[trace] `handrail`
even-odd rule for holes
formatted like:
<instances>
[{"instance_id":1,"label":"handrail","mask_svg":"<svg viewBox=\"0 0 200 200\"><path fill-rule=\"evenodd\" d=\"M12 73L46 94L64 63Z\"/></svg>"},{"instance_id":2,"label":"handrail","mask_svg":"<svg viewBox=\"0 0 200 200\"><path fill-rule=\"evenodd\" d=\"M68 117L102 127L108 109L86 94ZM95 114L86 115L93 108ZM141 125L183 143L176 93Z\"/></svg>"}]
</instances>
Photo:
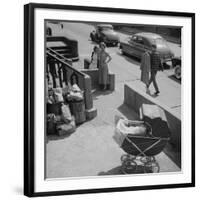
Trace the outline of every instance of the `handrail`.
<instances>
[{"instance_id":1,"label":"handrail","mask_svg":"<svg viewBox=\"0 0 200 200\"><path fill-rule=\"evenodd\" d=\"M67 58L66 58L62 55L57 52L51 48L49 47L47 47L47 50L54 53L55 54L60 57L70 62L71 62L71 59Z\"/></svg>"},{"instance_id":2,"label":"handrail","mask_svg":"<svg viewBox=\"0 0 200 200\"><path fill-rule=\"evenodd\" d=\"M65 61L63 61L67 59L65 57L61 55L56 52L56 55L51 53L48 51L46 51L47 55L51 56L52 57L60 62L65 65L73 71L74 71L82 76L85 76L85 74L72 67L72 65L68 63ZM61 59L56 56L62 57L62 59ZM46 49L49 50L49 48ZM68 60L69 62L69 59Z\"/></svg>"}]
</instances>

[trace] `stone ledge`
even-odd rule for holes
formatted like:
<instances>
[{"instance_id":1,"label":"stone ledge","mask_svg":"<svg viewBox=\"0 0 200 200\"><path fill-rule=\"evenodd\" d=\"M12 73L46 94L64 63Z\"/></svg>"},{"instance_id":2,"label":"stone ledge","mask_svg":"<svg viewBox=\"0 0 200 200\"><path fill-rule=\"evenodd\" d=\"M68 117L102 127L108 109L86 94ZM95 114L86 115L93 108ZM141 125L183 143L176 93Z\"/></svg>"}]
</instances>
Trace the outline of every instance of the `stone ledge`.
<instances>
[{"instance_id":1,"label":"stone ledge","mask_svg":"<svg viewBox=\"0 0 200 200\"><path fill-rule=\"evenodd\" d=\"M167 106L162 104L161 102L155 99L139 89L135 86L126 84L124 86L124 103L132 108L139 114L139 110L143 103L144 104L153 104L157 105L162 108L165 112L166 116L169 126L170 130L172 134L170 141L171 144L175 147L178 152L181 152L181 119L178 113L177 113Z\"/></svg>"},{"instance_id":2,"label":"stone ledge","mask_svg":"<svg viewBox=\"0 0 200 200\"><path fill-rule=\"evenodd\" d=\"M91 79L92 88L95 89L93 88L97 88L99 87L98 84L99 86L98 79L99 81L98 69L84 69L80 71L83 72L83 73L88 75ZM114 91L115 89L115 74L111 72L109 72L108 77L108 88L109 90Z\"/></svg>"}]
</instances>

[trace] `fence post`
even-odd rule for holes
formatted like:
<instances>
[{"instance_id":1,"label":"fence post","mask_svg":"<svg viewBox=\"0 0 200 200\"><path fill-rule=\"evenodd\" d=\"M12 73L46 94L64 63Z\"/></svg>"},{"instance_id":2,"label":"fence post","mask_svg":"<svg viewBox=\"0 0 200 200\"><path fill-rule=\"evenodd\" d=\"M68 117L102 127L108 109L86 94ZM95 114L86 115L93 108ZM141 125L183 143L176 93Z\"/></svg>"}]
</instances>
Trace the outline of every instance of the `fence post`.
<instances>
[{"instance_id":1,"label":"fence post","mask_svg":"<svg viewBox=\"0 0 200 200\"><path fill-rule=\"evenodd\" d=\"M97 109L93 107L92 89L92 84L91 77L89 75L85 74L84 79L84 96L85 100L86 116L87 120L93 119L93 118L97 116Z\"/></svg>"},{"instance_id":2,"label":"fence post","mask_svg":"<svg viewBox=\"0 0 200 200\"><path fill-rule=\"evenodd\" d=\"M88 109L88 110L92 108L93 108L93 104L92 93L92 87L91 80L90 76L86 75L84 77L84 89L85 105L86 109Z\"/></svg>"},{"instance_id":3,"label":"fence post","mask_svg":"<svg viewBox=\"0 0 200 200\"><path fill-rule=\"evenodd\" d=\"M62 74L62 64L58 62L57 64L58 66L58 70L59 82L61 89L63 86L63 82L62 84L63 79Z\"/></svg>"}]
</instances>

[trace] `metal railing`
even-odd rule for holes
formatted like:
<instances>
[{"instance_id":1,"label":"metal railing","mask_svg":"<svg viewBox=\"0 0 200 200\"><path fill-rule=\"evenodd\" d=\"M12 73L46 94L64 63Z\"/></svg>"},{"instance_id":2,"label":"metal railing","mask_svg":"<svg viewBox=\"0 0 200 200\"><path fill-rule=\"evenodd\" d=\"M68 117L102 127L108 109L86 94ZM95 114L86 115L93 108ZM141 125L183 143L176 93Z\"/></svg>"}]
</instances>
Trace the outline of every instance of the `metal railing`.
<instances>
[{"instance_id":1,"label":"metal railing","mask_svg":"<svg viewBox=\"0 0 200 200\"><path fill-rule=\"evenodd\" d=\"M52 76L53 80L53 87L62 87L61 88L65 85L63 85L64 82L66 86L70 82L71 78L72 75L76 75L77 79L77 83L80 88L80 89L84 91L84 96L86 109L90 109L93 107L93 103L91 91L91 77L86 74L74 68L71 59L66 58L57 52L52 49L48 47L46 50L46 57L50 59L50 63L47 58L47 60L46 67L53 68L53 70L51 69L46 71L47 73L48 74ZM59 86L58 86L56 80L58 74L59 82ZM57 68L56 66L57 64Z\"/></svg>"},{"instance_id":2,"label":"metal railing","mask_svg":"<svg viewBox=\"0 0 200 200\"><path fill-rule=\"evenodd\" d=\"M49 56L53 61L54 59L54 63L59 65L58 69L56 73L60 74L59 75L60 88L61 87L62 87L63 78L65 83L66 79L68 81L70 80L70 76L73 74L76 74L78 78L78 82L80 87L83 89L85 87L80 83L84 82L81 80L84 78L85 74L78 70L73 67L72 60L65 57L52 49L48 47L46 52L47 56ZM66 76L68 77L63 77ZM47 64L48 66L48 63Z\"/></svg>"}]
</instances>

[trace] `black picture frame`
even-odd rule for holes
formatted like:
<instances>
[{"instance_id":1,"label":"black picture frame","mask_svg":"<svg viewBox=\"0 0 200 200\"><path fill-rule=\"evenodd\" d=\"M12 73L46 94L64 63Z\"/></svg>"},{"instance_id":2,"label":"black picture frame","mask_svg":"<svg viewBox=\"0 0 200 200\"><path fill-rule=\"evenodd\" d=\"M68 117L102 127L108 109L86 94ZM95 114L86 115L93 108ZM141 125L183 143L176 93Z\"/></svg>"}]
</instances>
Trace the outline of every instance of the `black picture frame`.
<instances>
[{"instance_id":1,"label":"black picture frame","mask_svg":"<svg viewBox=\"0 0 200 200\"><path fill-rule=\"evenodd\" d=\"M41 196L64 195L80 194L89 193L112 192L130 191L137 190L161 189L164 188L174 188L195 187L195 13L175 12L158 11L150 10L143 10L127 9L117 8L95 7L79 6L67 5L45 4L29 3L31 4L24 5L24 195L31 197ZM34 36L35 24L35 10L40 8L45 9L68 10L89 11L115 13L137 14L144 15L167 16L173 16L191 18L192 24L191 31L192 39L191 43L192 45L192 49L191 53L192 61L191 65L192 67L192 89L191 87L192 94L191 98L192 102L192 106L191 110L192 114L192 125L191 134L192 140L191 171L191 175L192 179L191 183L187 183L162 185L151 185L137 186L110 188L87 189L81 190L52 191L39 192L35 192L34 167L34 160L35 156L34 149L35 143L34 139L35 123L35 108L34 104L35 92L35 81L37 77L35 77L34 68L35 61L34 42L35 34Z\"/></svg>"}]
</instances>

